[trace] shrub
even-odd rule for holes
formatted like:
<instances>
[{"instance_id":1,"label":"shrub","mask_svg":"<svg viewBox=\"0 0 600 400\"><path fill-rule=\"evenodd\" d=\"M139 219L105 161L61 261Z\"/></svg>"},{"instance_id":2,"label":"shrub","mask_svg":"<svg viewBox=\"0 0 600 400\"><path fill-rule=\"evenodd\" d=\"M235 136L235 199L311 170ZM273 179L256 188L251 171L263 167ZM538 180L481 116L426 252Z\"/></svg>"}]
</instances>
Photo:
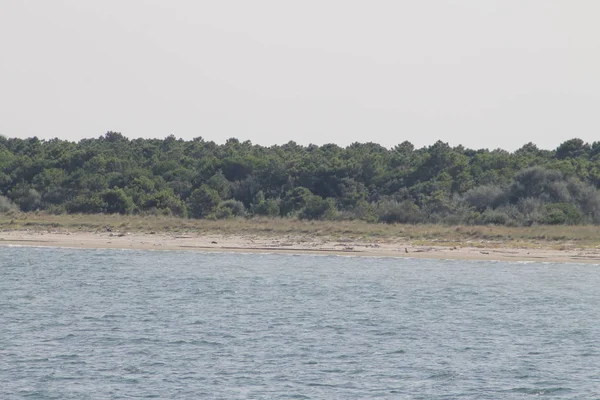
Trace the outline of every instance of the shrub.
<instances>
[{"instance_id":1,"label":"shrub","mask_svg":"<svg viewBox=\"0 0 600 400\"><path fill-rule=\"evenodd\" d=\"M39 209L41 202L41 196L38 191L32 188L26 184L19 184L14 187L9 193L11 200L19 206L20 210L25 212L32 211Z\"/></svg>"},{"instance_id":2,"label":"shrub","mask_svg":"<svg viewBox=\"0 0 600 400\"><path fill-rule=\"evenodd\" d=\"M581 213L576 206L570 203L556 203L554 204L549 204L544 207L545 214L542 221L543 223L556 225L557 224L567 224L571 225L580 223L583 218Z\"/></svg>"},{"instance_id":3,"label":"shrub","mask_svg":"<svg viewBox=\"0 0 600 400\"><path fill-rule=\"evenodd\" d=\"M67 212L72 213L101 213L106 212L106 204L102 198L95 194L91 195L82 194L78 196L74 199L68 202L65 207Z\"/></svg>"},{"instance_id":4,"label":"shrub","mask_svg":"<svg viewBox=\"0 0 600 400\"><path fill-rule=\"evenodd\" d=\"M118 188L116 189L110 189L106 191L102 194L102 198L106 204L106 212L112 214L130 214L134 208L134 204L132 199L122 189Z\"/></svg>"},{"instance_id":5,"label":"shrub","mask_svg":"<svg viewBox=\"0 0 600 400\"><path fill-rule=\"evenodd\" d=\"M400 202L393 200L385 200L377 204L376 213L380 222L391 223L413 223L422 222L422 217L420 208L412 201L406 200Z\"/></svg>"},{"instance_id":6,"label":"shrub","mask_svg":"<svg viewBox=\"0 0 600 400\"><path fill-rule=\"evenodd\" d=\"M203 186L193 191L188 201L190 216L194 218L204 218L215 211L221 200L216 190L212 189L204 184Z\"/></svg>"},{"instance_id":7,"label":"shrub","mask_svg":"<svg viewBox=\"0 0 600 400\"><path fill-rule=\"evenodd\" d=\"M499 206L505 191L501 187L492 185L482 185L469 190L462 196L463 201L477 211L482 212L489 208L495 208Z\"/></svg>"},{"instance_id":8,"label":"shrub","mask_svg":"<svg viewBox=\"0 0 600 400\"><path fill-rule=\"evenodd\" d=\"M233 214L231 209L226 207L221 207L219 206L216 210L214 214L214 218L217 219L228 219L233 217Z\"/></svg>"},{"instance_id":9,"label":"shrub","mask_svg":"<svg viewBox=\"0 0 600 400\"><path fill-rule=\"evenodd\" d=\"M480 217L481 219L481 223L485 224L502 225L507 225L512 220L507 213L500 210L488 209L483 212Z\"/></svg>"},{"instance_id":10,"label":"shrub","mask_svg":"<svg viewBox=\"0 0 600 400\"><path fill-rule=\"evenodd\" d=\"M333 219L337 216L337 211L335 205L335 201L331 198L324 199L316 195L312 195L308 200L305 206L301 211L298 218L311 220L322 219Z\"/></svg>"},{"instance_id":11,"label":"shrub","mask_svg":"<svg viewBox=\"0 0 600 400\"><path fill-rule=\"evenodd\" d=\"M170 190L163 190L147 196L143 202L143 208L148 210L153 209L162 210L161 213L166 213L163 215L175 215L183 217L187 216L187 209L184 203Z\"/></svg>"},{"instance_id":12,"label":"shrub","mask_svg":"<svg viewBox=\"0 0 600 400\"><path fill-rule=\"evenodd\" d=\"M580 209L582 213L589 222L596 223L600 223L600 192L595 188L591 186L585 186L578 191L577 195L577 199Z\"/></svg>"},{"instance_id":13,"label":"shrub","mask_svg":"<svg viewBox=\"0 0 600 400\"><path fill-rule=\"evenodd\" d=\"M531 225L534 223L538 223L542 221L544 213L543 212L544 203L541 199L537 198L528 197L519 200L516 206L521 215L520 219L521 225Z\"/></svg>"},{"instance_id":14,"label":"shrub","mask_svg":"<svg viewBox=\"0 0 600 400\"><path fill-rule=\"evenodd\" d=\"M343 212L342 217L349 220L360 220L368 222L377 222L378 218L376 211L374 206L366 201L363 200L358 202L355 206L348 210Z\"/></svg>"},{"instance_id":15,"label":"shrub","mask_svg":"<svg viewBox=\"0 0 600 400\"><path fill-rule=\"evenodd\" d=\"M0 213L4 213L18 211L18 206L11 201L11 200L4 196L0 195Z\"/></svg>"},{"instance_id":16,"label":"shrub","mask_svg":"<svg viewBox=\"0 0 600 400\"><path fill-rule=\"evenodd\" d=\"M221 202L218 207L216 213L217 218L221 218L225 217L227 218L231 216L242 217L246 215L246 210L244 204L240 201L231 199L227 200Z\"/></svg>"},{"instance_id":17,"label":"shrub","mask_svg":"<svg viewBox=\"0 0 600 400\"><path fill-rule=\"evenodd\" d=\"M521 198L531 197L548 199L552 192L557 192L557 186L552 189L549 186L554 182L563 181L563 173L559 171L546 169L542 167L536 166L537 167L528 168L517 173L512 184L509 189L509 195L511 203L516 204Z\"/></svg>"},{"instance_id":18,"label":"shrub","mask_svg":"<svg viewBox=\"0 0 600 400\"><path fill-rule=\"evenodd\" d=\"M298 212L304 208L309 200L313 195L310 190L304 187L297 187L292 190L286 193L281 202L280 207L280 211L282 216L284 216Z\"/></svg>"},{"instance_id":19,"label":"shrub","mask_svg":"<svg viewBox=\"0 0 600 400\"><path fill-rule=\"evenodd\" d=\"M64 205L60 204L51 204L45 209L45 213L46 212L53 215L61 215L67 213L66 208Z\"/></svg>"},{"instance_id":20,"label":"shrub","mask_svg":"<svg viewBox=\"0 0 600 400\"><path fill-rule=\"evenodd\" d=\"M277 200L273 199L262 200L260 203L253 205L252 210L253 214L263 216L275 217L280 215L280 209Z\"/></svg>"}]
</instances>

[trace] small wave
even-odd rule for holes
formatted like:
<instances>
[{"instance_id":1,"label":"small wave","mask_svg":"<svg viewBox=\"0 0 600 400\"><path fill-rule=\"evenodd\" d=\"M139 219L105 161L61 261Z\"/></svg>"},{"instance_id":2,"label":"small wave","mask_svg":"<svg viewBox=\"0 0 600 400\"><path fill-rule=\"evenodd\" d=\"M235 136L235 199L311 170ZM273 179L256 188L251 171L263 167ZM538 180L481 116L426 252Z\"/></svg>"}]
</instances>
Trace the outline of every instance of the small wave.
<instances>
[{"instance_id":1,"label":"small wave","mask_svg":"<svg viewBox=\"0 0 600 400\"><path fill-rule=\"evenodd\" d=\"M185 344L197 346L219 346L223 345L223 343L215 341L201 340L176 340L168 342L169 345L180 345Z\"/></svg>"},{"instance_id":2,"label":"small wave","mask_svg":"<svg viewBox=\"0 0 600 400\"><path fill-rule=\"evenodd\" d=\"M573 390L570 388L561 387L549 388L535 388L519 387L508 390L511 391L509 392L526 394L539 396L540 395L545 395L563 393L571 392Z\"/></svg>"},{"instance_id":3,"label":"small wave","mask_svg":"<svg viewBox=\"0 0 600 400\"><path fill-rule=\"evenodd\" d=\"M124 371L131 374L142 374L147 372L135 366L131 365L123 367L123 369Z\"/></svg>"},{"instance_id":4,"label":"small wave","mask_svg":"<svg viewBox=\"0 0 600 400\"><path fill-rule=\"evenodd\" d=\"M135 338L130 341L133 343L137 343L135 344L142 343L154 343L159 342L159 340L154 338L142 337L138 338Z\"/></svg>"},{"instance_id":5,"label":"small wave","mask_svg":"<svg viewBox=\"0 0 600 400\"><path fill-rule=\"evenodd\" d=\"M455 379L460 375L455 372L451 371L441 371L433 374L428 377L428 379L439 380L450 380Z\"/></svg>"},{"instance_id":6,"label":"small wave","mask_svg":"<svg viewBox=\"0 0 600 400\"><path fill-rule=\"evenodd\" d=\"M399 350L395 350L387 353L388 355L397 354L404 354L406 353L405 350L401 349L397 349Z\"/></svg>"},{"instance_id":7,"label":"small wave","mask_svg":"<svg viewBox=\"0 0 600 400\"><path fill-rule=\"evenodd\" d=\"M59 354L61 355L57 355L56 358L61 359L76 359L80 356L76 354Z\"/></svg>"},{"instance_id":8,"label":"small wave","mask_svg":"<svg viewBox=\"0 0 600 400\"><path fill-rule=\"evenodd\" d=\"M320 383L310 382L306 384L306 385L310 387L320 387L335 388L339 386L337 385Z\"/></svg>"},{"instance_id":9,"label":"small wave","mask_svg":"<svg viewBox=\"0 0 600 400\"><path fill-rule=\"evenodd\" d=\"M104 314L101 318L105 319L116 318L123 318L127 317L125 315L117 314Z\"/></svg>"}]
</instances>

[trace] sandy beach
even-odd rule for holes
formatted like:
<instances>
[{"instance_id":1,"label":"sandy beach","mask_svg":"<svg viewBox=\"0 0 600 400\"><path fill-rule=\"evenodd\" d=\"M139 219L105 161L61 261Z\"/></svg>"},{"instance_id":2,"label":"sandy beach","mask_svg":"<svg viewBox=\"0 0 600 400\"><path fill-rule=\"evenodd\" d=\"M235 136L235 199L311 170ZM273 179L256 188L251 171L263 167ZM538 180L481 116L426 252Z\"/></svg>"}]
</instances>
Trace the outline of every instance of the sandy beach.
<instances>
[{"instance_id":1,"label":"sandy beach","mask_svg":"<svg viewBox=\"0 0 600 400\"><path fill-rule=\"evenodd\" d=\"M518 261L585 263L600 263L600 249L580 249L558 250L543 248L524 248L489 246L437 246L415 245L408 242L389 240L336 240L323 237L296 236L274 237L247 235L187 234L106 232L76 232L54 231L45 232L20 230L0 232L0 246L39 246L97 249L102 248L115 249L163 250L225 252L310 254L387 257L401 257L443 259Z\"/></svg>"}]
</instances>

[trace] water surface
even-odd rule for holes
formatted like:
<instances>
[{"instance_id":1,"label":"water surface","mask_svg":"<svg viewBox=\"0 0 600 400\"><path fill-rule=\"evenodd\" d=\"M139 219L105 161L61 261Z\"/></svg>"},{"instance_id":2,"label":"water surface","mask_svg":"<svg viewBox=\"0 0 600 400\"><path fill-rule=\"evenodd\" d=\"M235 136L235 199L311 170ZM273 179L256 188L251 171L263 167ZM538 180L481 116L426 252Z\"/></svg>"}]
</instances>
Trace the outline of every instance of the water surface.
<instances>
[{"instance_id":1,"label":"water surface","mask_svg":"<svg viewBox=\"0 0 600 400\"><path fill-rule=\"evenodd\" d=\"M513 399L536 398L585 399L600 398L600 266L590 265L357 258L329 256L308 256L0 247L0 399L110 399L133 398L189 399L368 399Z\"/></svg>"}]
</instances>

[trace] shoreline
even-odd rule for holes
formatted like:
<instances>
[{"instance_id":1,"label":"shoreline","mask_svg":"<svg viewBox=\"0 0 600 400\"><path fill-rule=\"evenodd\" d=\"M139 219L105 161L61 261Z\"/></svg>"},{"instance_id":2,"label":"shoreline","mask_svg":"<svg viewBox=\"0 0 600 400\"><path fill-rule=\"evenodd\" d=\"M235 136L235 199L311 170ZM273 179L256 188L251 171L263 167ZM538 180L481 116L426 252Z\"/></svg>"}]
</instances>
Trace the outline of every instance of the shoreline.
<instances>
[{"instance_id":1,"label":"shoreline","mask_svg":"<svg viewBox=\"0 0 600 400\"><path fill-rule=\"evenodd\" d=\"M521 261L532 262L577 263L600 264L600 249L579 249L557 250L542 247L532 248L480 246L475 247L468 244L449 246L413 244L409 241L386 239L353 239L337 240L332 238L303 235L272 236L243 234L237 235L228 235L192 233L180 234L158 233L67 232L55 231L46 232L19 230L0 231L0 247L10 246L94 249L166 250L179 251L287 254L335 255L340 256L465 260L496 261L517 262Z\"/></svg>"}]
</instances>

